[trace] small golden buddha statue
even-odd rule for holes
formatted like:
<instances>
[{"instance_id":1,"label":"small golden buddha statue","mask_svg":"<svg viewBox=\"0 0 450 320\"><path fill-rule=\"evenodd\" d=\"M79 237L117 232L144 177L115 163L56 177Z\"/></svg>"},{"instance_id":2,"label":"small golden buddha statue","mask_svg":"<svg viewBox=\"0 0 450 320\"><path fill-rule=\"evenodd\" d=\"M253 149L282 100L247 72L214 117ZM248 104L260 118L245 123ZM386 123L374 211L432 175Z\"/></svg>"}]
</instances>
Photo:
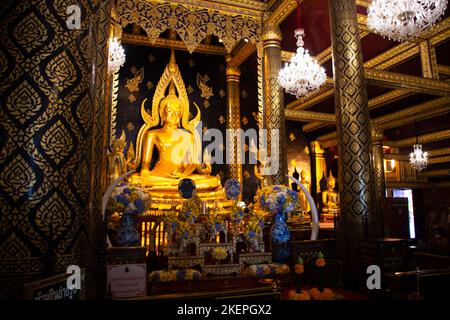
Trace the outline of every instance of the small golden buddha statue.
<instances>
[{"instance_id":1,"label":"small golden buddha statue","mask_svg":"<svg viewBox=\"0 0 450 320\"><path fill-rule=\"evenodd\" d=\"M299 200L302 207L302 210L306 213L310 211L310 205L308 201L305 193L301 190L299 192ZM310 193L310 184L308 180L306 178L306 173L303 169L300 174L300 178L301 178L300 182Z\"/></svg>"},{"instance_id":2,"label":"small golden buddha statue","mask_svg":"<svg viewBox=\"0 0 450 320\"><path fill-rule=\"evenodd\" d=\"M125 134L123 131L121 137L112 141L112 152L108 156L108 186L112 183L119 177L123 174L127 172L126 161L124 153L124 149L126 144L125 138Z\"/></svg>"},{"instance_id":3,"label":"small golden buddha statue","mask_svg":"<svg viewBox=\"0 0 450 320\"><path fill-rule=\"evenodd\" d=\"M173 50L170 60L157 86L152 105L152 115L148 114L144 107L145 99L141 107L141 113L145 122L139 132L136 144L136 167L138 172L130 175L129 182L147 187L156 197L160 193L163 198L170 198L170 194L178 194L178 184L181 179L188 177L195 182L197 192L214 192L221 189L220 177L207 175L212 171L209 163L201 163L201 143L199 135L194 128L200 120L200 111L197 106L197 116L189 122L189 104L184 84L175 61ZM164 98L165 90L169 86L168 94ZM152 163L156 157L156 161L153 166Z\"/></svg>"},{"instance_id":4,"label":"small golden buddha statue","mask_svg":"<svg viewBox=\"0 0 450 320\"><path fill-rule=\"evenodd\" d=\"M339 194L334 190L336 181L332 174L331 169L329 176L327 180L327 190L322 192L322 201L323 205L322 210L322 216L325 221L334 220L334 216L339 213Z\"/></svg>"}]
</instances>

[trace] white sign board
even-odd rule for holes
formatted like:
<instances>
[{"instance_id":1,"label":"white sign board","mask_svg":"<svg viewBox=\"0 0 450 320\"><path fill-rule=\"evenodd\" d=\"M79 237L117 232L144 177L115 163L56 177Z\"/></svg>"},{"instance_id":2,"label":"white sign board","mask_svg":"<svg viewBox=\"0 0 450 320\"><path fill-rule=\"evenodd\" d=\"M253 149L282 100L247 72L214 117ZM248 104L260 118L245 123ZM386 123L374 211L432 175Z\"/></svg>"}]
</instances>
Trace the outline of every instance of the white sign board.
<instances>
[{"instance_id":1,"label":"white sign board","mask_svg":"<svg viewBox=\"0 0 450 320\"><path fill-rule=\"evenodd\" d=\"M142 296L146 296L146 285L147 281L146 276L146 264L121 264L119 265L108 265L107 272L107 291L110 291L112 298L125 298Z\"/></svg>"}]
</instances>

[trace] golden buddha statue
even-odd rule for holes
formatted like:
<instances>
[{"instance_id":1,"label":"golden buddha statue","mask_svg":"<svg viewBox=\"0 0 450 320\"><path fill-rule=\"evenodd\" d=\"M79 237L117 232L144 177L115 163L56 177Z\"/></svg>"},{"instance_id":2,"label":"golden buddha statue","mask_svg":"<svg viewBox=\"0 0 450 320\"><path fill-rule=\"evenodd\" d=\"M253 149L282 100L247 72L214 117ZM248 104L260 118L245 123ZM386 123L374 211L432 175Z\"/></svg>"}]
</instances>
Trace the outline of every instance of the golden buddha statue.
<instances>
[{"instance_id":1,"label":"golden buddha statue","mask_svg":"<svg viewBox=\"0 0 450 320\"><path fill-rule=\"evenodd\" d=\"M308 201L305 193L301 190L299 192L299 200L302 207L302 210L306 213L310 211L310 205ZM306 178L306 172L303 170L302 169L300 175L301 178L300 182L310 193L310 184L308 180Z\"/></svg>"},{"instance_id":2,"label":"golden buddha statue","mask_svg":"<svg viewBox=\"0 0 450 320\"><path fill-rule=\"evenodd\" d=\"M189 104L185 87L175 59L173 50L170 60L157 86L152 105L152 115L148 114L144 107L145 101L141 104L141 114L145 122L138 134L136 145L136 164L137 172L129 176L129 183L142 185L152 193L152 198L174 199L179 197L178 186L180 180L187 177L195 181L197 194L201 197L202 193L211 199L223 194L219 177L209 175L211 168L210 163L201 163L201 142L195 127L200 120L200 111L196 104L197 112L196 117L189 121ZM169 87L168 94L164 97L167 87ZM152 167L152 164L156 157L156 162Z\"/></svg>"},{"instance_id":3,"label":"golden buddha statue","mask_svg":"<svg viewBox=\"0 0 450 320\"><path fill-rule=\"evenodd\" d=\"M322 192L322 205L323 203L322 212L322 216L325 221L334 221L334 216L339 214L339 194L334 190L336 181L332 174L331 169L329 176L327 180L327 190Z\"/></svg>"},{"instance_id":4,"label":"golden buddha statue","mask_svg":"<svg viewBox=\"0 0 450 320\"><path fill-rule=\"evenodd\" d=\"M126 144L125 137L125 133L122 131L121 137L112 141L112 152L108 154L108 180L107 182L109 186L112 183L123 174L127 172L127 166L126 168L127 161L124 154L124 149Z\"/></svg>"}]
</instances>

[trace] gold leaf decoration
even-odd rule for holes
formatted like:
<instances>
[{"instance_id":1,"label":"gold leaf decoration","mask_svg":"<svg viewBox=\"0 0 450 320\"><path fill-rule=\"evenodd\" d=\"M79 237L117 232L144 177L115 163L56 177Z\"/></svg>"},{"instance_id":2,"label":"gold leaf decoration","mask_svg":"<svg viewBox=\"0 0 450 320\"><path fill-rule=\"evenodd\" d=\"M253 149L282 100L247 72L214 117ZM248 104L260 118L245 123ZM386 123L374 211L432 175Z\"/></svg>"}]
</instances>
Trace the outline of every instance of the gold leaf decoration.
<instances>
[{"instance_id":1,"label":"gold leaf decoration","mask_svg":"<svg viewBox=\"0 0 450 320\"><path fill-rule=\"evenodd\" d=\"M222 114L219 118L219 121L222 125L225 121L225 119L223 115Z\"/></svg>"},{"instance_id":2,"label":"gold leaf decoration","mask_svg":"<svg viewBox=\"0 0 450 320\"><path fill-rule=\"evenodd\" d=\"M26 79L15 89L11 92L7 99L6 107L11 115L14 116L22 125L38 113L39 109L42 105L42 101L40 97L33 87L29 83Z\"/></svg>"},{"instance_id":3,"label":"gold leaf decoration","mask_svg":"<svg viewBox=\"0 0 450 320\"><path fill-rule=\"evenodd\" d=\"M0 173L0 185L1 189L5 191L16 201L20 198L32 188L36 181L36 176L33 170L30 166L25 160L21 154L18 154L13 160L8 163Z\"/></svg>"},{"instance_id":4,"label":"gold leaf decoration","mask_svg":"<svg viewBox=\"0 0 450 320\"><path fill-rule=\"evenodd\" d=\"M190 95L194 90L192 86L190 85L188 85L187 90Z\"/></svg>"},{"instance_id":5,"label":"gold leaf decoration","mask_svg":"<svg viewBox=\"0 0 450 320\"><path fill-rule=\"evenodd\" d=\"M146 85L149 90L150 90L154 88L154 85L152 81L147 81Z\"/></svg>"},{"instance_id":6,"label":"gold leaf decoration","mask_svg":"<svg viewBox=\"0 0 450 320\"><path fill-rule=\"evenodd\" d=\"M244 90L242 90L241 94L244 99L248 97L248 93Z\"/></svg>"},{"instance_id":7,"label":"gold leaf decoration","mask_svg":"<svg viewBox=\"0 0 450 320\"><path fill-rule=\"evenodd\" d=\"M31 256L31 251L27 245L23 242L21 238L16 235L15 233L11 233L3 242L2 249L0 253L0 259L21 259L26 258Z\"/></svg>"},{"instance_id":8,"label":"gold leaf decoration","mask_svg":"<svg viewBox=\"0 0 450 320\"><path fill-rule=\"evenodd\" d=\"M217 10L197 8L181 4L153 1L130 0L128 1L119 1L117 7L119 24L124 25L135 23L139 25L146 32L151 44L155 44L161 33L168 29L174 29L182 40L191 54L195 49L207 36L213 34L222 39L223 44L228 52L231 52L235 45L245 38L251 41L258 42L261 31L261 21L252 17L224 13Z\"/></svg>"},{"instance_id":9,"label":"gold leaf decoration","mask_svg":"<svg viewBox=\"0 0 450 320\"><path fill-rule=\"evenodd\" d=\"M225 91L222 89L220 89L219 94L222 98L226 95Z\"/></svg>"},{"instance_id":10,"label":"gold leaf decoration","mask_svg":"<svg viewBox=\"0 0 450 320\"><path fill-rule=\"evenodd\" d=\"M139 92L139 86L142 81L143 81L144 77L144 68L142 68L134 73L134 77L130 79L127 79L125 87L129 90L130 93L137 92Z\"/></svg>"},{"instance_id":11,"label":"gold leaf decoration","mask_svg":"<svg viewBox=\"0 0 450 320\"><path fill-rule=\"evenodd\" d=\"M156 58L154 54L149 54L148 59L150 63L152 63L156 61Z\"/></svg>"},{"instance_id":12,"label":"gold leaf decoration","mask_svg":"<svg viewBox=\"0 0 450 320\"><path fill-rule=\"evenodd\" d=\"M70 210L63 199L59 195L56 191L52 195L37 211L35 218L36 225L43 231L49 234L51 229L54 238L64 233L71 222L70 215Z\"/></svg>"},{"instance_id":13,"label":"gold leaf decoration","mask_svg":"<svg viewBox=\"0 0 450 320\"><path fill-rule=\"evenodd\" d=\"M136 101L136 97L132 94L131 93L128 97L128 98L131 104L132 103Z\"/></svg>"},{"instance_id":14,"label":"gold leaf decoration","mask_svg":"<svg viewBox=\"0 0 450 320\"><path fill-rule=\"evenodd\" d=\"M129 132L132 132L135 128L135 127L130 121L127 125L127 128Z\"/></svg>"},{"instance_id":15,"label":"gold leaf decoration","mask_svg":"<svg viewBox=\"0 0 450 320\"><path fill-rule=\"evenodd\" d=\"M242 119L242 123L245 125L247 125L249 122L248 118L246 117L248 116L243 116Z\"/></svg>"},{"instance_id":16,"label":"gold leaf decoration","mask_svg":"<svg viewBox=\"0 0 450 320\"><path fill-rule=\"evenodd\" d=\"M203 77L200 73L197 73L197 85L198 87L201 91L201 97L202 97L208 100L210 97L214 95L212 87L210 87L206 84L209 80L209 77L206 73Z\"/></svg>"},{"instance_id":17,"label":"gold leaf decoration","mask_svg":"<svg viewBox=\"0 0 450 320\"><path fill-rule=\"evenodd\" d=\"M195 65L195 63L193 59L189 59L188 63L190 67L194 67Z\"/></svg>"},{"instance_id":18,"label":"gold leaf decoration","mask_svg":"<svg viewBox=\"0 0 450 320\"><path fill-rule=\"evenodd\" d=\"M50 157L57 165L70 154L74 146L74 142L72 138L65 125L58 119L55 123L50 126L44 133L40 142L40 145L48 157Z\"/></svg>"},{"instance_id":19,"label":"gold leaf decoration","mask_svg":"<svg viewBox=\"0 0 450 320\"><path fill-rule=\"evenodd\" d=\"M55 57L48 63L46 67L45 72L48 78L60 93L65 89L70 87L77 80L77 76L75 67L66 51L63 51Z\"/></svg>"},{"instance_id":20,"label":"gold leaf decoration","mask_svg":"<svg viewBox=\"0 0 450 320\"><path fill-rule=\"evenodd\" d=\"M291 142L295 140L296 138L295 134L291 132L289 135L289 138Z\"/></svg>"},{"instance_id":21,"label":"gold leaf decoration","mask_svg":"<svg viewBox=\"0 0 450 320\"><path fill-rule=\"evenodd\" d=\"M203 103L204 107L207 108L210 106L210 102L208 100L204 100Z\"/></svg>"},{"instance_id":22,"label":"gold leaf decoration","mask_svg":"<svg viewBox=\"0 0 450 320\"><path fill-rule=\"evenodd\" d=\"M13 35L15 39L20 45L23 49L29 53L40 46L47 41L48 37L47 29L34 12L30 12L25 18L20 20L14 28L13 31Z\"/></svg>"}]
</instances>

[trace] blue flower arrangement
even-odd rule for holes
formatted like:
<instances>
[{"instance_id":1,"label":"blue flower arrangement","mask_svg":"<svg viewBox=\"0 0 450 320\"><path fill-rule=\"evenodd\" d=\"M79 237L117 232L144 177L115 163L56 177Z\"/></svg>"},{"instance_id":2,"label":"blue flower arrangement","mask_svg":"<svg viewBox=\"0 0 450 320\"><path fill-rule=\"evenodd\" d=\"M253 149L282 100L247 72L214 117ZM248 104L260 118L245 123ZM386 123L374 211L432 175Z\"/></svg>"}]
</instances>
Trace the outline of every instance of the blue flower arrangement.
<instances>
[{"instance_id":1,"label":"blue flower arrangement","mask_svg":"<svg viewBox=\"0 0 450 320\"><path fill-rule=\"evenodd\" d=\"M129 186L126 184L122 184L114 189L109 200L107 208L110 213L118 212L124 214L130 215L137 214L142 214L150 208L150 198L149 194L144 192L142 188L135 186Z\"/></svg>"},{"instance_id":2,"label":"blue flower arrangement","mask_svg":"<svg viewBox=\"0 0 450 320\"><path fill-rule=\"evenodd\" d=\"M237 199L239 196L241 192L241 187L239 181L235 179L228 179L225 183L224 187L225 189L226 197L229 199Z\"/></svg>"},{"instance_id":3,"label":"blue flower arrangement","mask_svg":"<svg viewBox=\"0 0 450 320\"><path fill-rule=\"evenodd\" d=\"M261 193L260 200L261 207L269 211L275 215L279 213L288 213L294 210L295 206L298 201L298 196L296 192L282 185L276 185L272 186L269 186L263 189Z\"/></svg>"}]
</instances>

